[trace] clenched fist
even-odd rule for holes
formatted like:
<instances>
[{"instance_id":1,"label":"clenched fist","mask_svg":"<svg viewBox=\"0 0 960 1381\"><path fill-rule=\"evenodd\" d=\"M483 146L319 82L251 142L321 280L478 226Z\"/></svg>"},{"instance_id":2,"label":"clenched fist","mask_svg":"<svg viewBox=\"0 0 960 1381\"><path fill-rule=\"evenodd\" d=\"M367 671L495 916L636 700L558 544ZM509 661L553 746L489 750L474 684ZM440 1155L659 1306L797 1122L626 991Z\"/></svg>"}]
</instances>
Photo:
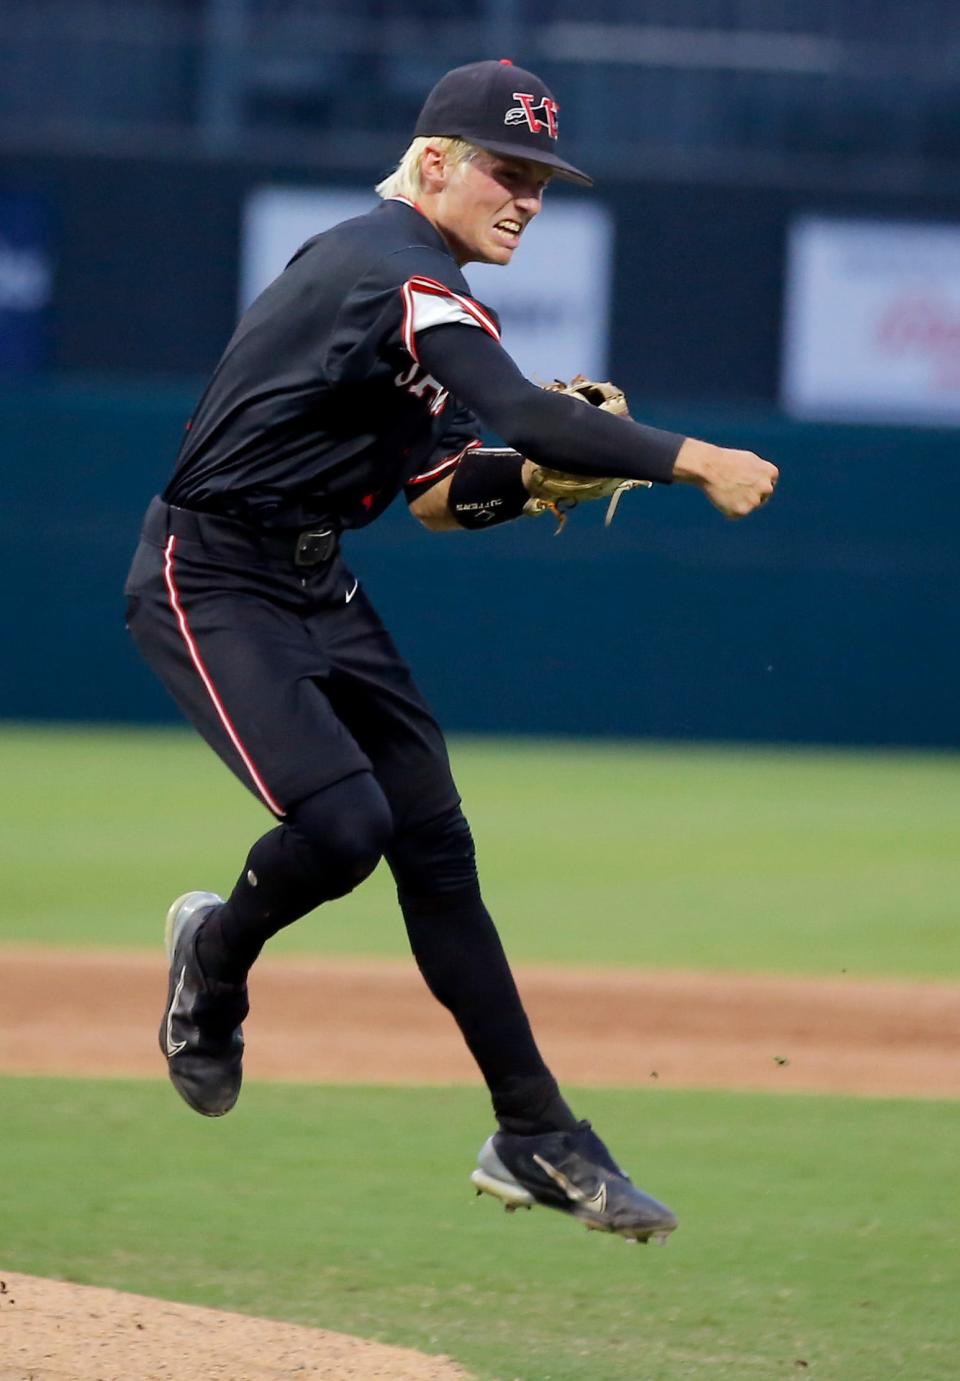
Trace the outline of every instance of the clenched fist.
<instances>
[{"instance_id":1,"label":"clenched fist","mask_svg":"<svg viewBox=\"0 0 960 1381\"><path fill-rule=\"evenodd\" d=\"M681 446L674 468L674 478L678 481L696 485L723 515L734 520L745 516L764 503L773 492L779 477L778 468L751 452L720 447L688 437Z\"/></svg>"}]
</instances>

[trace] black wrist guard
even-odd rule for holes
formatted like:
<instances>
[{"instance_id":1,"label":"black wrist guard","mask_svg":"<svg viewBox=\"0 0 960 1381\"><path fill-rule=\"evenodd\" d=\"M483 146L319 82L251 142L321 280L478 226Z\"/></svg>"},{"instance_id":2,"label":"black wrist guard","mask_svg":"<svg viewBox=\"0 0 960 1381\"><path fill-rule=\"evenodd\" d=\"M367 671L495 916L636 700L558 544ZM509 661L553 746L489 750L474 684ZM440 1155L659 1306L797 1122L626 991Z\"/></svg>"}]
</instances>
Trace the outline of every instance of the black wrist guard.
<instances>
[{"instance_id":1,"label":"black wrist guard","mask_svg":"<svg viewBox=\"0 0 960 1381\"><path fill-rule=\"evenodd\" d=\"M459 525L466 529L480 529L515 519L522 514L529 495L522 481L523 458L512 450L475 449L465 454L455 471L449 488L448 507Z\"/></svg>"}]
</instances>

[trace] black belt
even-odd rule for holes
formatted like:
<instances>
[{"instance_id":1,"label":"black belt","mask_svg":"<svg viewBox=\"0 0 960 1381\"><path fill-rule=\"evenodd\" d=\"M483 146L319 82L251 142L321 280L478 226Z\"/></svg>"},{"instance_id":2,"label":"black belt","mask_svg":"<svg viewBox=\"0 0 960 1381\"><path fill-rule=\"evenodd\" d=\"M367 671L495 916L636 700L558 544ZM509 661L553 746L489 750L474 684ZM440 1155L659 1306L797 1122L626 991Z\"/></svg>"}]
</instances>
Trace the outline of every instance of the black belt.
<instances>
[{"instance_id":1,"label":"black belt","mask_svg":"<svg viewBox=\"0 0 960 1381\"><path fill-rule=\"evenodd\" d=\"M244 559L261 555L288 561L299 569L314 568L332 560L338 552L339 536L337 528L322 522L313 527L298 531L267 531L219 515L176 507L155 498L149 507L144 526L145 535L162 545L170 533L209 546L232 551Z\"/></svg>"},{"instance_id":2,"label":"black belt","mask_svg":"<svg viewBox=\"0 0 960 1381\"><path fill-rule=\"evenodd\" d=\"M338 548L338 533L331 528L316 528L302 531L296 535L260 534L259 540L264 549L275 555L292 558L293 564L299 568L311 568L325 563L332 559Z\"/></svg>"}]
</instances>

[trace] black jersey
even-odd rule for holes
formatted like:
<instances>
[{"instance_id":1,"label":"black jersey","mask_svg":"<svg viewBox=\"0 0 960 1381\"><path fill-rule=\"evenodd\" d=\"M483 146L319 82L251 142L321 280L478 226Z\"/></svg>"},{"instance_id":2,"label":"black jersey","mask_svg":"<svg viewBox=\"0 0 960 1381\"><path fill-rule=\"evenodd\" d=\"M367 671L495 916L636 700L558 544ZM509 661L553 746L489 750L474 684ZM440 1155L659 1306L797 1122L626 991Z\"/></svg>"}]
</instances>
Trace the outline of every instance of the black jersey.
<instances>
[{"instance_id":1,"label":"black jersey","mask_svg":"<svg viewBox=\"0 0 960 1381\"><path fill-rule=\"evenodd\" d=\"M369 524L405 486L409 496L448 471L479 438L479 419L511 447L539 462L578 473L669 482L682 437L609 415L568 397L546 392L523 377L502 347L496 314L474 298L443 238L424 214L405 198L392 198L365 215L340 224L308 241L242 318L192 418L164 499L177 506L240 519L261 527L303 527L321 519L342 528Z\"/></svg>"},{"instance_id":2,"label":"black jersey","mask_svg":"<svg viewBox=\"0 0 960 1381\"><path fill-rule=\"evenodd\" d=\"M243 519L261 526L298 526L331 517L342 527L361 526L379 515L411 478L427 473L477 440L478 423L418 361L417 332L443 324L467 324L500 340L496 314L476 300L437 230L412 204L398 197L310 239L243 316L190 422L165 499L179 506Z\"/></svg>"}]
</instances>

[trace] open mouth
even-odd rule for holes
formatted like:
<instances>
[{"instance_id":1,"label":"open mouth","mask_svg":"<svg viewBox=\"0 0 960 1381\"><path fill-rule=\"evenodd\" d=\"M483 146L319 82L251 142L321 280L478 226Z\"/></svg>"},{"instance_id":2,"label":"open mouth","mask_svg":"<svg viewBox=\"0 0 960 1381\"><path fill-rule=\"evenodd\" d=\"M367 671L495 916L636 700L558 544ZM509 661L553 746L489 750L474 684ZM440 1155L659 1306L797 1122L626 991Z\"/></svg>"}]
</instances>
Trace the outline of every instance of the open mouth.
<instances>
[{"instance_id":1,"label":"open mouth","mask_svg":"<svg viewBox=\"0 0 960 1381\"><path fill-rule=\"evenodd\" d=\"M511 218L505 218L495 224L494 228L501 238L511 245L515 245L519 240L523 228L520 222Z\"/></svg>"}]
</instances>

